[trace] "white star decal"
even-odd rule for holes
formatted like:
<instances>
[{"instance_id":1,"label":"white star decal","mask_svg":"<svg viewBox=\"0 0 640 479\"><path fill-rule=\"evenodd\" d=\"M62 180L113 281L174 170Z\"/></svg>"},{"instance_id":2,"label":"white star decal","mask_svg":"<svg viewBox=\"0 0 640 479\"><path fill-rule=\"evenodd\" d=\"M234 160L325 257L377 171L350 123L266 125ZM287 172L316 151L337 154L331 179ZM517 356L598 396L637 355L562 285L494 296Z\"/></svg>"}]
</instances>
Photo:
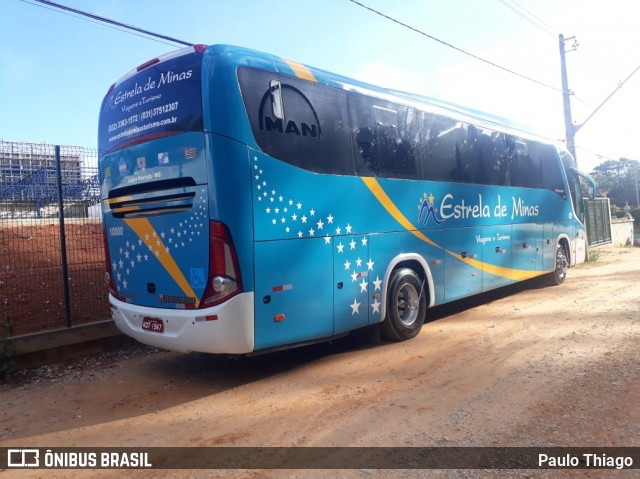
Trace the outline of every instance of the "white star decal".
<instances>
[{"instance_id":1,"label":"white star decal","mask_svg":"<svg viewBox=\"0 0 640 479\"><path fill-rule=\"evenodd\" d=\"M356 246L356 242L352 239L350 243L349 242L351 250L355 250Z\"/></svg>"},{"instance_id":2,"label":"white star decal","mask_svg":"<svg viewBox=\"0 0 640 479\"><path fill-rule=\"evenodd\" d=\"M341 243L340 243L337 245L338 253L343 253L344 247L345 246Z\"/></svg>"},{"instance_id":3,"label":"white star decal","mask_svg":"<svg viewBox=\"0 0 640 479\"><path fill-rule=\"evenodd\" d=\"M312 227L309 231L309 236L313 236L315 235L315 231Z\"/></svg>"},{"instance_id":4,"label":"white star decal","mask_svg":"<svg viewBox=\"0 0 640 479\"><path fill-rule=\"evenodd\" d=\"M361 241L362 242L362 246L367 246L368 239L366 238L368 237L364 237Z\"/></svg>"},{"instance_id":5,"label":"white star decal","mask_svg":"<svg viewBox=\"0 0 640 479\"><path fill-rule=\"evenodd\" d=\"M317 222L317 226L319 230L322 230L324 225L324 224L321 219L320 221Z\"/></svg>"},{"instance_id":6,"label":"white star decal","mask_svg":"<svg viewBox=\"0 0 640 479\"><path fill-rule=\"evenodd\" d=\"M375 287L374 291L381 290L381 286L382 280L380 280L378 275L376 275L376 280L372 283L374 283L374 287Z\"/></svg>"},{"instance_id":7,"label":"white star decal","mask_svg":"<svg viewBox=\"0 0 640 479\"><path fill-rule=\"evenodd\" d=\"M375 263L371 260L373 259L369 259L369 261L367 263L368 270L371 270L372 272Z\"/></svg>"},{"instance_id":8,"label":"white star decal","mask_svg":"<svg viewBox=\"0 0 640 479\"><path fill-rule=\"evenodd\" d=\"M327 222L330 224L334 223L333 222L334 217L330 214L327 218Z\"/></svg>"},{"instance_id":9,"label":"white star decal","mask_svg":"<svg viewBox=\"0 0 640 479\"><path fill-rule=\"evenodd\" d=\"M331 242L331 237L329 236L325 236L325 244L330 244Z\"/></svg>"},{"instance_id":10,"label":"white star decal","mask_svg":"<svg viewBox=\"0 0 640 479\"><path fill-rule=\"evenodd\" d=\"M351 274L352 282L356 282L356 281L358 278L358 273L354 271L352 275Z\"/></svg>"},{"instance_id":11,"label":"white star decal","mask_svg":"<svg viewBox=\"0 0 640 479\"><path fill-rule=\"evenodd\" d=\"M372 309L372 313L380 313L380 311L379 309L381 304L378 300L377 297L371 305Z\"/></svg>"},{"instance_id":12,"label":"white star decal","mask_svg":"<svg viewBox=\"0 0 640 479\"><path fill-rule=\"evenodd\" d=\"M358 256L358 259L356 261L356 265L359 267L361 267L362 263L362 261Z\"/></svg>"},{"instance_id":13,"label":"white star decal","mask_svg":"<svg viewBox=\"0 0 640 479\"><path fill-rule=\"evenodd\" d=\"M307 218L304 214L301 218L301 220L303 224L307 222Z\"/></svg>"},{"instance_id":14,"label":"white star decal","mask_svg":"<svg viewBox=\"0 0 640 479\"><path fill-rule=\"evenodd\" d=\"M351 234L352 230L352 227L349 223L345 228L347 234Z\"/></svg>"},{"instance_id":15,"label":"white star decal","mask_svg":"<svg viewBox=\"0 0 640 479\"><path fill-rule=\"evenodd\" d=\"M361 287L361 293L366 293L367 291L368 282L365 281L363 277L361 284L360 282L359 286Z\"/></svg>"},{"instance_id":16,"label":"white star decal","mask_svg":"<svg viewBox=\"0 0 640 479\"><path fill-rule=\"evenodd\" d=\"M352 309L352 316L356 314L359 314L359 308L361 305L361 303L358 303L356 298L354 301L350 306Z\"/></svg>"},{"instance_id":17,"label":"white star decal","mask_svg":"<svg viewBox=\"0 0 640 479\"><path fill-rule=\"evenodd\" d=\"M345 269L345 270L349 270L351 265L351 264L348 260L344 263Z\"/></svg>"}]
</instances>

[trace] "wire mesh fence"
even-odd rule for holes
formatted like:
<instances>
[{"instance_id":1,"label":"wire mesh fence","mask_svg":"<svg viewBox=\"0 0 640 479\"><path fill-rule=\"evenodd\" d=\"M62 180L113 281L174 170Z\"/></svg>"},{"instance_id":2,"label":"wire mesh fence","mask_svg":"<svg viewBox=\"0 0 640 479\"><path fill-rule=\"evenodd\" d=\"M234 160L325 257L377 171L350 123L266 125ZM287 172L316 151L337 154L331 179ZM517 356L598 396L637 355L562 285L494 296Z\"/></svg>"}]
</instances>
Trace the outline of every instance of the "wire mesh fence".
<instances>
[{"instance_id":1,"label":"wire mesh fence","mask_svg":"<svg viewBox=\"0 0 640 479\"><path fill-rule=\"evenodd\" d=\"M52 145L0 141L0 317L5 325L10 324L14 336L84 324L109 318L109 310L106 288L103 283L104 257L96 150L78 147L56 147Z\"/></svg>"}]
</instances>

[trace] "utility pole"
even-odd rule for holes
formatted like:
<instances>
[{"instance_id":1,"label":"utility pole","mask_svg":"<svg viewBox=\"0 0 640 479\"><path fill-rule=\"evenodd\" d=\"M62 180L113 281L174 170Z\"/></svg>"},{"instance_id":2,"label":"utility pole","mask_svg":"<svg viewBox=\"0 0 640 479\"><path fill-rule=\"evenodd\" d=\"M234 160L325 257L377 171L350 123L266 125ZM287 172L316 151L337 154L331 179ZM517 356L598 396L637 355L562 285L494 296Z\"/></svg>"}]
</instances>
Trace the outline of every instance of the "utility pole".
<instances>
[{"instance_id":1,"label":"utility pole","mask_svg":"<svg viewBox=\"0 0 640 479\"><path fill-rule=\"evenodd\" d=\"M576 50L577 46L577 42L575 42L575 37L572 37L565 39L561 33L559 36L559 43L561 66L562 89L564 112L566 139L566 144L567 148L573 157L577 160L575 145L575 137L576 129L572 120L570 98L571 93L568 86L568 82L565 55L565 41L574 40L572 51Z\"/></svg>"}]
</instances>

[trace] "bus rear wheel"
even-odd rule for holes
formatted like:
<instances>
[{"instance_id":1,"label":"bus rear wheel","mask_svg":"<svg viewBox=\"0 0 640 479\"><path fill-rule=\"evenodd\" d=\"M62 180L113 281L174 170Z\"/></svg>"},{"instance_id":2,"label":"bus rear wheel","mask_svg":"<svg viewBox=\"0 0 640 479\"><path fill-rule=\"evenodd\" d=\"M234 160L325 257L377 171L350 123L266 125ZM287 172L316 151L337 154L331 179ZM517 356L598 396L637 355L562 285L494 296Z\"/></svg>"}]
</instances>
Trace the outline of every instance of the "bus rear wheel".
<instances>
[{"instance_id":1,"label":"bus rear wheel","mask_svg":"<svg viewBox=\"0 0 640 479\"><path fill-rule=\"evenodd\" d=\"M417 336L420 331L425 319L427 306L424 285L419 276L411 268L402 268L393 272L389 284L386 320L382 323L382 333L386 339L394 341L403 341Z\"/></svg>"},{"instance_id":2,"label":"bus rear wheel","mask_svg":"<svg viewBox=\"0 0 640 479\"><path fill-rule=\"evenodd\" d=\"M568 257L564 245L558 244L556 250L556 255L555 268L553 272L549 276L549 283L552 285L560 285L565 282L569 265Z\"/></svg>"}]
</instances>

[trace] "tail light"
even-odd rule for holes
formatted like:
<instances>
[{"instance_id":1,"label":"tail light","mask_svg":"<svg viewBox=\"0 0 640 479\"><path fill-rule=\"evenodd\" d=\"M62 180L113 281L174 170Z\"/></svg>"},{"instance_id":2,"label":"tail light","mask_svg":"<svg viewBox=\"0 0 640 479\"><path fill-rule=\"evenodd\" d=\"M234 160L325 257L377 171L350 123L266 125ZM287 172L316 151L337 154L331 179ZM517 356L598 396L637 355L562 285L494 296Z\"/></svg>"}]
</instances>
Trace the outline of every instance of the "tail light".
<instances>
[{"instance_id":1,"label":"tail light","mask_svg":"<svg viewBox=\"0 0 640 479\"><path fill-rule=\"evenodd\" d=\"M104 279L105 283L108 288L109 292L117 299L121 299L118 295L113 276L112 266L111 266L109 249L107 239L107 233L105 228L103 228L103 242L105 254L105 272Z\"/></svg>"},{"instance_id":2,"label":"tail light","mask_svg":"<svg viewBox=\"0 0 640 479\"><path fill-rule=\"evenodd\" d=\"M209 256L209 271L207 284L200 307L203 308L219 304L242 292L242 284L238 259L229 230L224 224L214 221L210 221Z\"/></svg>"}]
</instances>

